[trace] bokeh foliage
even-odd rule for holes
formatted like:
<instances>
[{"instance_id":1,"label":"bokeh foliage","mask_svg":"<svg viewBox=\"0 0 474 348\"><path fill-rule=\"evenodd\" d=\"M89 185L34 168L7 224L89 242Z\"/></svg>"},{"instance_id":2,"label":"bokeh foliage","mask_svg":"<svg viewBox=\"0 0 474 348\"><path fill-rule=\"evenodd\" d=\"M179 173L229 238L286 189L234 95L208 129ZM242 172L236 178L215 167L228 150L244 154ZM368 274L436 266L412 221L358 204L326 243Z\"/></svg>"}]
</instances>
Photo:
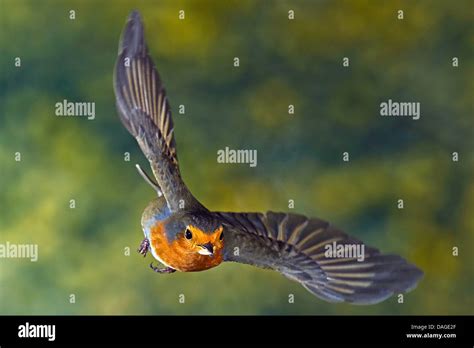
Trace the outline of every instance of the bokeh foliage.
<instances>
[{"instance_id":1,"label":"bokeh foliage","mask_svg":"<svg viewBox=\"0 0 474 348\"><path fill-rule=\"evenodd\" d=\"M472 1L221 1L52 1L0 0L0 185L0 243L39 243L39 260L0 259L0 314L472 314L474 286L473 248L474 216L473 146L474 38ZM144 17L149 46L165 83L173 109L184 103L186 115L173 114L182 174L193 192L209 209L232 211L288 211L288 199L295 200L295 211L324 218L384 251L402 254L426 271L419 288L405 296L405 304L397 304L396 297L370 307L324 303L280 275L242 265L226 264L206 272L160 276L149 270L150 254L145 261L134 251L142 238L139 215L154 193L135 172L134 163L147 164L136 143L120 124L115 109L111 78L119 39L127 14L136 7ZM379 117L379 103L388 99L421 102L421 120ZM217 164L216 151L225 147L258 149L258 167ZM63 100L96 102L96 119L56 117L54 104ZM350 151L351 161L345 164L341 159L342 152ZM403 211L396 208L398 197L406 201ZM404 9L405 20L396 19L397 9ZM341 67L344 56L350 57L350 68ZM287 115L288 104L295 104L295 115ZM460 162L451 162L451 153L459 152ZM178 10L186 10L186 20L178 20ZM459 57L459 68L451 67L452 57ZM287 304L288 293L295 294L295 304ZM14 57L21 57L22 68L14 67ZM287 20L289 9L295 10L295 21ZM240 57L240 68L233 68L233 57ZM69 199L77 200L77 209L69 209ZM178 303L178 294L186 294L186 304ZM77 11L75 21L68 19L70 9ZM22 153L22 162L13 161L17 150ZM459 247L459 257L452 257L452 246ZM125 151L131 152L131 162L123 161ZM76 294L76 304L69 304L69 294ZM131 247L131 256L124 256L124 247Z\"/></svg>"}]
</instances>

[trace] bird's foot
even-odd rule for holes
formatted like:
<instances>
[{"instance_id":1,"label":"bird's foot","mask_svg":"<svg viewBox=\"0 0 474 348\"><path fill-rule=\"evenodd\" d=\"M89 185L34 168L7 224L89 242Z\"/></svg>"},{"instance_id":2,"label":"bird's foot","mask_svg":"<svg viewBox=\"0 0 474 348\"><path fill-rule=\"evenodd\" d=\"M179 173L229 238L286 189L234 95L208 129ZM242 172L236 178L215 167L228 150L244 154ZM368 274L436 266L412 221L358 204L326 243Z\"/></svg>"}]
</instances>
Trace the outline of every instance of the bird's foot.
<instances>
[{"instance_id":1,"label":"bird's foot","mask_svg":"<svg viewBox=\"0 0 474 348\"><path fill-rule=\"evenodd\" d=\"M149 242L148 238L145 238L140 244L139 248L136 250L145 257L146 257L147 253L149 249Z\"/></svg>"},{"instance_id":2,"label":"bird's foot","mask_svg":"<svg viewBox=\"0 0 474 348\"><path fill-rule=\"evenodd\" d=\"M150 268L154 271L158 273L164 274L168 274L176 272L176 270L170 267L161 268L154 266L153 267L153 263L150 263Z\"/></svg>"}]
</instances>

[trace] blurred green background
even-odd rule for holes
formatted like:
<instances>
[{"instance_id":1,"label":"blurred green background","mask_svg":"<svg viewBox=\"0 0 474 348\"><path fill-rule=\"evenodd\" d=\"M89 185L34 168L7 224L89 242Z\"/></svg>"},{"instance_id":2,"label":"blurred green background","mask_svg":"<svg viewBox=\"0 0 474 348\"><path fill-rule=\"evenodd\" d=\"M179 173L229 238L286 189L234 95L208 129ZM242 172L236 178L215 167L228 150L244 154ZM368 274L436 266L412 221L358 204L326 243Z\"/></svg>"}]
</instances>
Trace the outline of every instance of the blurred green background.
<instances>
[{"instance_id":1,"label":"blurred green background","mask_svg":"<svg viewBox=\"0 0 474 348\"><path fill-rule=\"evenodd\" d=\"M40 256L36 263L23 259L0 259L0 314L468 314L473 312L474 274L473 250L474 212L473 150L474 34L473 1L187 1L36 1L0 0L1 89L0 94L0 243L38 243ZM112 79L119 37L129 11L139 9L144 19L149 47L164 81L174 113L176 139L183 177L195 195L210 209L230 211L290 211L287 200L294 199L296 212L324 218L385 252L402 254L426 272L417 289L405 296L403 305L394 297L376 306L329 305L278 274L238 264L225 264L206 272L157 276L149 268L151 254L145 260L135 251L142 238L140 214L154 193L135 171L134 163L147 164L134 139L123 128L116 113ZM380 117L379 103L388 100L421 102L421 119ZM82 117L55 117L55 103L63 100L96 102L96 118L92 122ZM258 150L258 166L218 164L216 151L226 147ZM350 68L342 67L342 57L350 57ZM350 163L342 162L342 152L350 152ZM397 209L397 199L404 198L405 210ZM240 57L240 68L233 68L233 57ZM288 104L295 104L295 115L288 115ZM181 103L187 108L183 116L176 111ZM288 10L295 10L295 21L288 20ZM21 68L14 67L14 57L21 57ZM459 57L459 68L452 67L452 57ZM288 293L295 294L295 304L288 304ZM459 162L451 161L453 151L459 152ZM404 10L404 20L397 20L397 10ZM76 10L76 20L69 20L69 10ZM15 162L15 152L22 152L22 162ZM76 199L76 209L69 209L69 199ZM180 10L185 9L185 20L177 19ZM454 246L460 248L457 258L451 254ZM130 163L123 160L126 151L131 153ZM185 295L186 303L178 303L180 293ZM71 293L77 298L74 304L69 303Z\"/></svg>"}]
</instances>

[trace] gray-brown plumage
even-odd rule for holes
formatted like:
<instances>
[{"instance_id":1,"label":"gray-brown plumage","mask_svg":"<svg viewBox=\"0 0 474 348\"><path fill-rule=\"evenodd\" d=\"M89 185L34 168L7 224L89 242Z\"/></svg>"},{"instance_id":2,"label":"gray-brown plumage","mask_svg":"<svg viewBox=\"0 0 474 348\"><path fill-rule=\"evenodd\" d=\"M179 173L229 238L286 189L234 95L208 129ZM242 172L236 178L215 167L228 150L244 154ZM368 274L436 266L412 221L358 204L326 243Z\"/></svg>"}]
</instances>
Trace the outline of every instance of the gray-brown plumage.
<instances>
[{"instance_id":1,"label":"gray-brown plumage","mask_svg":"<svg viewBox=\"0 0 474 348\"><path fill-rule=\"evenodd\" d=\"M118 112L122 122L127 129L136 139L141 149L149 161L154 174L171 210L176 211L180 210L183 205L189 208L203 208L201 204L194 198L181 179L178 162L174 137L174 128L170 108L163 85L151 59L144 39L143 26L138 12L132 12L128 20L121 39L114 77L114 87Z\"/></svg>"},{"instance_id":2,"label":"gray-brown plumage","mask_svg":"<svg viewBox=\"0 0 474 348\"><path fill-rule=\"evenodd\" d=\"M198 271L217 266L223 261L237 262L277 271L290 279L300 283L313 294L327 301L369 304L380 302L393 294L408 291L415 287L423 274L418 268L396 255L386 255L337 229L325 221L296 214L278 213L235 213L211 212L198 202L187 188L180 175L173 126L170 109L163 86L146 47L143 25L138 12L132 12L127 22L121 40L115 71L114 86L118 112L122 123L135 138L150 163L156 183L139 168L141 175L158 191L158 196L146 208L142 217L142 226L145 237L138 250L145 256L150 249L155 258L166 266L162 269L152 266L155 272L168 274L177 271ZM328 253L328 246L336 246L350 252L348 256ZM363 250L363 255L350 251Z\"/></svg>"},{"instance_id":3,"label":"gray-brown plumage","mask_svg":"<svg viewBox=\"0 0 474 348\"><path fill-rule=\"evenodd\" d=\"M359 304L368 304L380 302L395 293L407 291L414 287L423 274L420 270L397 255L382 255L377 249L367 246L362 242L345 234L325 221L300 215L269 212L265 214L257 213L216 213L224 221L226 242L225 247L224 260L238 262L279 271L288 278L299 282L307 289L318 297L331 302L340 302L344 301ZM356 245L364 246L364 260L359 262L356 255L347 258L327 257L327 246L334 242L341 246L348 246L349 249Z\"/></svg>"}]
</instances>

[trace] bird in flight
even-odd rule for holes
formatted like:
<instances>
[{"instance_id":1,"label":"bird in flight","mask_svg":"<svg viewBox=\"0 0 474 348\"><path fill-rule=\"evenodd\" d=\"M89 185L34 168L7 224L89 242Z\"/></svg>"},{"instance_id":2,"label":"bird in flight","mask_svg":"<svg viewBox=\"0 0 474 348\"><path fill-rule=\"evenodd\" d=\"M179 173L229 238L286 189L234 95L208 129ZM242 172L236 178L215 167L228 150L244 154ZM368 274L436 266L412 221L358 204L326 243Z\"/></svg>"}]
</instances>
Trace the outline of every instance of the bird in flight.
<instances>
[{"instance_id":1,"label":"bird in flight","mask_svg":"<svg viewBox=\"0 0 474 348\"><path fill-rule=\"evenodd\" d=\"M298 282L317 297L330 302L347 302L357 304L371 304L380 302L395 294L408 291L414 288L423 275L422 271L398 255L386 255L343 232L324 220L291 213L225 212L211 212L195 198L183 181L180 173L170 107L163 85L146 45L143 25L139 12L133 11L129 16L120 40L118 56L114 73L114 88L118 113L123 125L136 139L142 151L148 160L154 175L154 180L137 164L138 172L156 192L156 197L144 210L141 221L144 237L138 251L145 256L149 251L162 266L149 265L156 273L190 272L207 270L224 262L238 262L276 271L288 278ZM355 251L362 251L363 255Z\"/></svg>"}]
</instances>

